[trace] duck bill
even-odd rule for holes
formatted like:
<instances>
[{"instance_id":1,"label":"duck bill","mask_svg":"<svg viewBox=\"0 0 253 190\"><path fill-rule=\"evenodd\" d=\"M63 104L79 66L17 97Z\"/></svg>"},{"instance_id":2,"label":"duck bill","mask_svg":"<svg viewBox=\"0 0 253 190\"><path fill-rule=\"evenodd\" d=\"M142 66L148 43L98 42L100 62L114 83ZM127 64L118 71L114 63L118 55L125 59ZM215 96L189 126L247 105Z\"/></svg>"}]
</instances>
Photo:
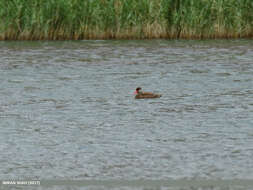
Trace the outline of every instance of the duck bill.
<instances>
[{"instance_id":1,"label":"duck bill","mask_svg":"<svg viewBox=\"0 0 253 190\"><path fill-rule=\"evenodd\" d=\"M134 95L137 95L139 93L136 91L135 90Z\"/></svg>"}]
</instances>

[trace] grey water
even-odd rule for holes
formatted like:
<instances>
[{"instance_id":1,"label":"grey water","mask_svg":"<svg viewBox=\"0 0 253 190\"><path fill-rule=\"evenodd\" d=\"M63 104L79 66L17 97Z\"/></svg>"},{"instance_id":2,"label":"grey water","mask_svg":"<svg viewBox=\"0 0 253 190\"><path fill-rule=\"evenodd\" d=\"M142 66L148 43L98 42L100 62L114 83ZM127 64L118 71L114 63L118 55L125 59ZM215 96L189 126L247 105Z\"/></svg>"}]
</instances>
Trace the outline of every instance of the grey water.
<instances>
[{"instance_id":1,"label":"grey water","mask_svg":"<svg viewBox=\"0 0 253 190\"><path fill-rule=\"evenodd\" d=\"M220 179L253 179L253 40L207 40L197 41L171 40L123 41L117 40L38 42L0 42L0 179L67 180L135 180L141 179L145 180ZM140 86L145 91L150 91L162 94L162 98L138 100L134 99L135 88Z\"/></svg>"}]
</instances>

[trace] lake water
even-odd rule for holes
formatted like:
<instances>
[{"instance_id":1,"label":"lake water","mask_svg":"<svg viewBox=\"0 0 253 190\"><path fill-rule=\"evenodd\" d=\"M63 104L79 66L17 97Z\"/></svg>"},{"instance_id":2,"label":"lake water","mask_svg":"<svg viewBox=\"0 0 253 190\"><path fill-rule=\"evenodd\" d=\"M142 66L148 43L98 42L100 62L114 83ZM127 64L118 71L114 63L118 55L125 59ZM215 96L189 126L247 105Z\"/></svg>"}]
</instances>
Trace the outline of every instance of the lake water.
<instances>
[{"instance_id":1,"label":"lake water","mask_svg":"<svg viewBox=\"0 0 253 190\"><path fill-rule=\"evenodd\" d=\"M253 179L253 40L216 40L194 41L145 40L143 41L80 41L50 42L0 42L0 179L89 180L160 180L205 179L210 180ZM158 99L135 100L133 93L138 85L145 91L152 91L164 95Z\"/></svg>"}]
</instances>

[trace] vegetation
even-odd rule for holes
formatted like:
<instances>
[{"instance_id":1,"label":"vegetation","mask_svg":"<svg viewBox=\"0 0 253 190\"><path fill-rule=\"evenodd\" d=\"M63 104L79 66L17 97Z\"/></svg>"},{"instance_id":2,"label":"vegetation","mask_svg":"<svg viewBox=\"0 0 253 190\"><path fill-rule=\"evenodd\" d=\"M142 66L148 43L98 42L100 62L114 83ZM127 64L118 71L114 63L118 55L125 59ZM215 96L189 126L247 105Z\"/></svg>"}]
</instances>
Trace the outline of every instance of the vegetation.
<instances>
[{"instance_id":1,"label":"vegetation","mask_svg":"<svg viewBox=\"0 0 253 190\"><path fill-rule=\"evenodd\" d=\"M0 0L0 40L46 40L77 39L130 39L159 38L185 38L189 39L196 38L226 38L253 37L253 0Z\"/></svg>"}]
</instances>

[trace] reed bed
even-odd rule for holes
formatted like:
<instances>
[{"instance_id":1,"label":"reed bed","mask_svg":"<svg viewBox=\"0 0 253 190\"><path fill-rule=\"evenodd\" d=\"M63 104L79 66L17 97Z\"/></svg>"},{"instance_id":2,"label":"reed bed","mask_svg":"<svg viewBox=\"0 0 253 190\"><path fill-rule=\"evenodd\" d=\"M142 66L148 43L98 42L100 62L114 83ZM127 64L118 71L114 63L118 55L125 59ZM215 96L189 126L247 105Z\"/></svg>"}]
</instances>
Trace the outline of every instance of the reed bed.
<instances>
[{"instance_id":1,"label":"reed bed","mask_svg":"<svg viewBox=\"0 0 253 190\"><path fill-rule=\"evenodd\" d=\"M230 38L253 37L253 0L0 0L0 40L65 40L69 39L73 40L82 39L126 39L181 38L189 39L216 38Z\"/></svg>"}]
</instances>

